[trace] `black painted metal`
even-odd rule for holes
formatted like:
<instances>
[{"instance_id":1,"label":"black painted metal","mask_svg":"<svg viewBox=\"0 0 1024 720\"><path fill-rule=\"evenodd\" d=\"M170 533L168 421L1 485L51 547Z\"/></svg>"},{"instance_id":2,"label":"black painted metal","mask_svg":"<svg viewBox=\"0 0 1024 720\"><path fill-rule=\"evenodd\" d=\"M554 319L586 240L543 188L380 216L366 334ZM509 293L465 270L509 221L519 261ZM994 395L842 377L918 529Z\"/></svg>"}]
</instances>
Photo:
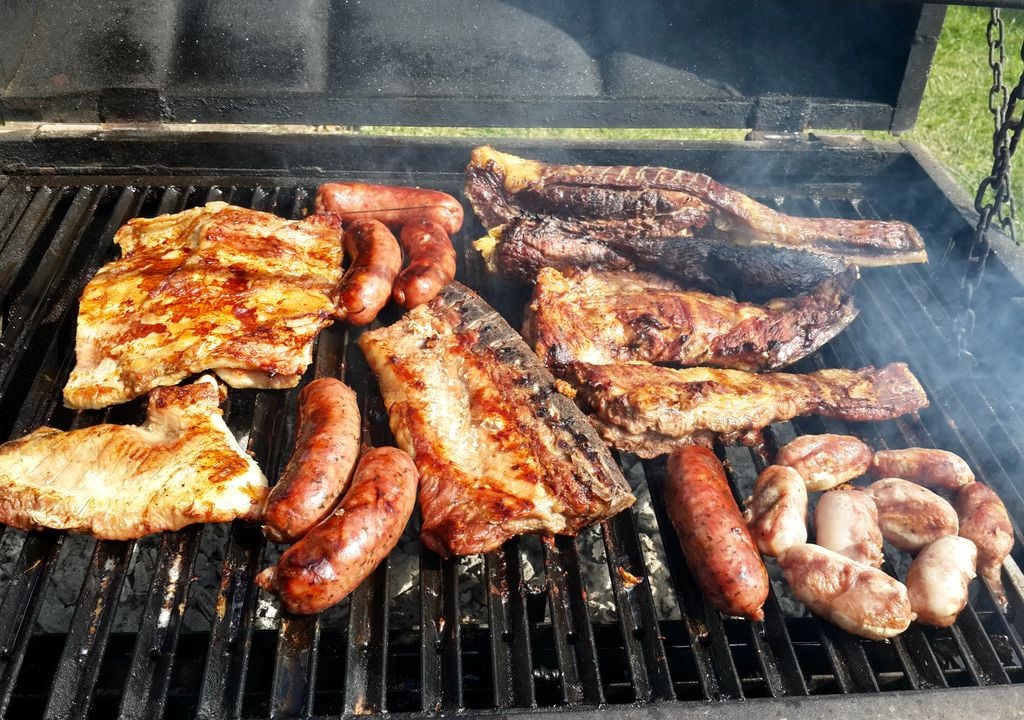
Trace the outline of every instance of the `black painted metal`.
<instances>
[{"instance_id":1,"label":"black painted metal","mask_svg":"<svg viewBox=\"0 0 1024 720\"><path fill-rule=\"evenodd\" d=\"M254 576L262 564L264 542L258 530L237 523L227 536L211 630L197 633L182 626L201 534L191 530L165 536L139 630L126 639L111 631L123 579L130 570L131 544L96 543L68 631L51 651L32 625L50 598L46 590L61 548L60 533L28 533L11 578L0 583L0 717L104 717L119 710L124 717L316 717L336 712L386 711L393 694L405 715L416 709L403 698L418 697L423 711L561 712L568 718L607 702L649 701L671 713L701 708L729 718L762 695L777 698L850 692L883 698L928 698L927 689L976 684L994 692L1024 680L1024 588L1006 573L1012 614L1002 615L985 587L950 631L915 627L891 643L866 643L813 618L794 616L774 586L761 624L723 618L705 603L690 578L662 502L664 463L643 465L682 619L662 618L650 590L649 563L631 513L620 515L602 529L607 570L580 556L579 541L564 537L542 543L543 575L525 583L520 570L529 545L515 540L483 561L487 628L465 621L461 563L422 552L418 574L421 623L395 625L390 597L395 565L381 569L350 598L346 625L326 631L321 618L281 618L274 631L256 630ZM805 367L854 366L907 358L934 402L920 417L863 426L811 419L775 426L768 435L768 455L798 432L852 431L877 446L934 445L960 452L1003 495L1016 522L1024 518L1024 503L1013 472L1024 458L1024 427L1019 406L983 378L966 375L950 383L951 279L958 277L956 248L944 264L939 255L957 217L911 155L891 146L857 150L825 145L780 149L767 143L732 146L588 146L572 150L556 143L524 150L527 156L698 167L739 185L758 167L750 186L766 198L785 197L780 208L800 214L902 216L919 223L932 249L932 266L866 271L859 298L863 316ZM127 216L167 211L221 197L296 218L308 209L314 180L238 168L230 173L186 173L173 177L0 175L0 265L12 279L0 299L4 337L23 341L0 368L7 389L0 398L0 429L14 437L45 421L59 427L138 420L141 404L111 413L70 413L60 407L59 392L73 360L74 299L98 265L113 255L109 238ZM322 149L325 168L312 174L347 176L426 184L457 193L467 145L388 141L313 141L295 151L313 158ZM226 419L273 479L288 449L295 393L231 393ZM340 326L322 334L312 375L349 377L366 405L367 437L378 444L389 441L380 401L352 339ZM516 323L525 296L490 281L473 255L460 259L459 270ZM738 496L747 490L766 460L746 448L722 448ZM596 569L609 574L617 624L595 623L586 588ZM175 149L183 158L227 157L244 145L184 145ZM290 141L274 141L253 152L262 158L286 156ZM1011 259L1002 254L989 269L1002 282L1009 282ZM825 700L812 696L786 708L795 716ZM903 205L890 188L916 187L914 201ZM378 157L386 172L360 172L359 165ZM205 663L188 655L180 648L206 646ZM676 698L722 700L712 706L681 704ZM158 146L141 144L142 159L159 157ZM344 669L337 676L318 672L322 661ZM480 231L470 216L460 242ZM112 156L129 157L129 147L113 143ZM107 678L106 666L125 668L120 679ZM815 184L792 183L818 169ZM69 157L85 158L85 149L71 144ZM128 648L125 660L107 657L117 648ZM919 694L891 694L890 689L915 689Z\"/></svg>"}]
</instances>

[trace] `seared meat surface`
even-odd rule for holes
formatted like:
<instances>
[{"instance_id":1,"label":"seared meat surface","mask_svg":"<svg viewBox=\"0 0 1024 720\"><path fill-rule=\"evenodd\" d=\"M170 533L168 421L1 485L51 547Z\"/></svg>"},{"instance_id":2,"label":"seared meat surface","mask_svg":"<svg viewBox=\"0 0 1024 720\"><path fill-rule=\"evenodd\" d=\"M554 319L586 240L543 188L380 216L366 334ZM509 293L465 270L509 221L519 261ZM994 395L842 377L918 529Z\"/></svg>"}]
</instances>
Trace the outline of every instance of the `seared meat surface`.
<instances>
[{"instance_id":1,"label":"seared meat surface","mask_svg":"<svg viewBox=\"0 0 1024 720\"><path fill-rule=\"evenodd\" d=\"M130 220L113 238L124 255L103 267L85 288L80 303L76 342L76 365L64 390L65 405L75 408L99 408L133 399L158 386L174 385L193 373L211 369L232 387L282 388L295 386L311 359L313 339L336 315L337 290L342 274L341 220L329 215L314 215L299 221L288 221L273 215L216 202L176 214Z\"/></svg>"},{"instance_id":2,"label":"seared meat surface","mask_svg":"<svg viewBox=\"0 0 1024 720\"><path fill-rule=\"evenodd\" d=\"M254 461L239 446L225 424L219 407L220 393L215 380L206 375L190 386L157 389L150 394L147 419L141 427L106 424L66 431L42 427L24 437L0 446L0 522L20 529L55 528L88 533L103 539L126 540L199 522L226 522L237 518L258 519L267 493L267 481Z\"/></svg>"},{"instance_id":3,"label":"seared meat surface","mask_svg":"<svg viewBox=\"0 0 1024 720\"><path fill-rule=\"evenodd\" d=\"M659 276L647 273L568 270L565 274L549 267L540 271L524 325L524 337L551 369L578 361L593 364L639 361L705 365L753 371L778 369L813 352L847 326L856 316L850 289L858 274L854 268L825 282L809 294L790 299L775 299L762 307L696 291L686 291Z\"/></svg>"},{"instance_id":4,"label":"seared meat surface","mask_svg":"<svg viewBox=\"0 0 1024 720\"><path fill-rule=\"evenodd\" d=\"M867 368L859 370L828 369L806 374L769 373L757 374L734 370L703 368L673 369L639 363L605 365L571 364L566 377L574 387L576 397L594 413L593 420L604 439L619 449L652 458L682 443L705 442L720 434L724 443L747 439L769 424L811 414L857 421L886 420L924 407L929 403L923 389L905 364L893 363L881 369Z\"/></svg>"},{"instance_id":5,"label":"seared meat surface","mask_svg":"<svg viewBox=\"0 0 1024 720\"><path fill-rule=\"evenodd\" d=\"M580 411L553 388L554 380L514 330L498 314L466 287L453 282L433 301L412 310L393 325L362 334L358 342L378 380L397 444L412 456L419 471L423 542L438 553L459 555L490 552L515 535L526 533L573 534L630 506L635 500L612 457Z\"/></svg>"},{"instance_id":6,"label":"seared meat surface","mask_svg":"<svg viewBox=\"0 0 1024 720\"><path fill-rule=\"evenodd\" d=\"M515 157L484 146L474 149L467 171L466 193L483 224L490 229L527 217L542 215L581 219L583 234L614 245L616 241L656 237L703 237L742 246L759 245L823 253L863 267L927 261L924 244L916 230L906 223L825 218L798 218L779 213L701 174L661 167L613 167L547 164Z\"/></svg>"}]
</instances>

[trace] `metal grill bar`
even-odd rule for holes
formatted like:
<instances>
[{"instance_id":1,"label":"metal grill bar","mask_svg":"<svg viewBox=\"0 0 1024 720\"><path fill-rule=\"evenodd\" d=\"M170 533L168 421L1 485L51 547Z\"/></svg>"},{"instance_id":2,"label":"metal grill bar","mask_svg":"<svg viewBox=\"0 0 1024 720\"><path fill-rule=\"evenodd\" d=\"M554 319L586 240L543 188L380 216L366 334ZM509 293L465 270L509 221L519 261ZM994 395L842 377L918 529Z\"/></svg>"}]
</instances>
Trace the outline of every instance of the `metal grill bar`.
<instances>
[{"instance_id":1,"label":"metal grill bar","mask_svg":"<svg viewBox=\"0 0 1024 720\"><path fill-rule=\"evenodd\" d=\"M494 703L499 708L536 707L530 637L525 597L522 585L520 544L518 539L512 538L500 550L485 556L485 575L489 622Z\"/></svg>"},{"instance_id":2,"label":"metal grill bar","mask_svg":"<svg viewBox=\"0 0 1024 720\"><path fill-rule=\"evenodd\" d=\"M423 546L420 553L421 641L421 677L422 709L426 712L451 711L463 707L462 688L461 626L458 597L459 593L459 561L457 557L443 559Z\"/></svg>"}]
</instances>

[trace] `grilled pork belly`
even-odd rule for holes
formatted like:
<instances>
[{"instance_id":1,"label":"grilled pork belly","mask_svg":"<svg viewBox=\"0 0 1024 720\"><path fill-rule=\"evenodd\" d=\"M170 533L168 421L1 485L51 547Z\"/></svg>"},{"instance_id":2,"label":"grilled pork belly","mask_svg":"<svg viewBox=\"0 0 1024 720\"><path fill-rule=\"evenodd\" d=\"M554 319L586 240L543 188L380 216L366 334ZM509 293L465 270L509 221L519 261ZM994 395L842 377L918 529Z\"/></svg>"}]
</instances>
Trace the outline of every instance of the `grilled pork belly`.
<instances>
[{"instance_id":1,"label":"grilled pork belly","mask_svg":"<svg viewBox=\"0 0 1024 720\"><path fill-rule=\"evenodd\" d=\"M601 220L602 227L594 226L593 235L620 238L694 236L716 239L738 245L764 245L824 253L864 267L927 261L922 237L908 223L824 218L798 218L779 213L699 173L657 167L599 166L546 164L495 151L490 145L474 148L467 171L466 193L483 224L490 229L524 216L545 215Z\"/></svg>"},{"instance_id":2,"label":"grilled pork belly","mask_svg":"<svg viewBox=\"0 0 1024 720\"><path fill-rule=\"evenodd\" d=\"M66 432L43 426L25 437L0 445L0 522L21 529L55 528L88 533L102 539L126 540L199 522L226 522L237 518L258 519L268 490L267 481L256 464L241 448L225 424L219 406L220 392L213 376L205 376L189 386L155 389L150 396L146 421L141 427L104 424Z\"/></svg>"},{"instance_id":3,"label":"grilled pork belly","mask_svg":"<svg viewBox=\"0 0 1024 720\"><path fill-rule=\"evenodd\" d=\"M312 345L317 333L335 317L338 287L342 274L341 221L330 215L314 215L299 221L288 221L273 215L216 202L176 214L130 220L114 237L124 256L104 266L85 288L80 303L76 342L76 365L64 390L64 403L71 408L99 408L133 399L158 386L173 385L194 373L211 369L232 387L279 388L295 386L312 358Z\"/></svg>"},{"instance_id":4,"label":"grilled pork belly","mask_svg":"<svg viewBox=\"0 0 1024 720\"><path fill-rule=\"evenodd\" d=\"M480 298L459 283L452 283L433 301L412 310L391 326L362 334L358 341L379 383L397 444L413 457L419 471L423 542L437 553L461 555L493 551L511 537L524 533L573 534L630 506L635 500L613 459L582 413L553 387L554 380L514 330Z\"/></svg>"},{"instance_id":5,"label":"grilled pork belly","mask_svg":"<svg viewBox=\"0 0 1024 720\"><path fill-rule=\"evenodd\" d=\"M706 443L719 434L724 442L745 441L769 424L811 414L857 421L890 419L928 405L924 391L905 363L893 363L881 369L867 368L859 370L828 369L803 375L782 373L755 374L734 370L703 368L672 369L639 363L604 365L576 363L569 367L566 377L574 386L576 398L594 413L593 422L604 439L618 449L650 458L663 454L682 443Z\"/></svg>"},{"instance_id":6,"label":"grilled pork belly","mask_svg":"<svg viewBox=\"0 0 1024 720\"><path fill-rule=\"evenodd\" d=\"M850 290L858 275L855 268L826 281L811 293L790 299L778 299L760 306L694 291L686 291L659 276L647 273L566 270L566 274L547 267L540 271L524 325L524 337L551 369L575 362L598 364L635 361L670 362L757 371L781 368L812 353L846 327L857 315Z\"/></svg>"}]
</instances>

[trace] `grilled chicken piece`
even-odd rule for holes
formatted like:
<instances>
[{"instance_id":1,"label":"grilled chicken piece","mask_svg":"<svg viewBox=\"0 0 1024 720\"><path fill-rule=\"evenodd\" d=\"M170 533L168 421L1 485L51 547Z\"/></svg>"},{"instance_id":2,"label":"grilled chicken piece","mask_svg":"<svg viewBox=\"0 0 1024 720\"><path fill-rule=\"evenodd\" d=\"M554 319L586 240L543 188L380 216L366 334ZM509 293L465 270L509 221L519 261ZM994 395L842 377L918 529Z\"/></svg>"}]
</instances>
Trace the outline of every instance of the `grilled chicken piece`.
<instances>
[{"instance_id":1,"label":"grilled chicken piece","mask_svg":"<svg viewBox=\"0 0 1024 720\"><path fill-rule=\"evenodd\" d=\"M863 475L871 464L872 452L868 446L856 437L836 434L802 435L777 451L775 463L795 469L803 478L809 491L819 491L828 490Z\"/></svg>"},{"instance_id":2,"label":"grilled chicken piece","mask_svg":"<svg viewBox=\"0 0 1024 720\"><path fill-rule=\"evenodd\" d=\"M776 297L810 292L826 280L844 272L849 266L840 258L807 251L780 247L725 244L721 240L696 237L659 236L653 237L635 233L621 235L610 232L615 221L555 217L519 218L490 230L488 234L474 243L491 271L518 282L533 283L539 268L643 269L670 276L688 288L718 295L735 294L740 300L764 302Z\"/></svg>"},{"instance_id":3,"label":"grilled chicken piece","mask_svg":"<svg viewBox=\"0 0 1024 720\"><path fill-rule=\"evenodd\" d=\"M569 367L566 377L574 387L576 397L595 414L592 419L603 437L618 449L650 458L667 452L680 443L705 443L717 433L727 442L747 440L769 424L810 413L849 420L872 421L892 418L927 406L927 396L905 363L895 363L878 370L871 368L856 370L828 369L804 375L780 373L755 374L734 370L703 368L672 369L644 364L591 365L577 362Z\"/></svg>"},{"instance_id":4,"label":"grilled chicken piece","mask_svg":"<svg viewBox=\"0 0 1024 720\"><path fill-rule=\"evenodd\" d=\"M879 512L873 497L859 488L831 490L821 497L815 508L815 537L817 544L862 564L878 567L883 563L883 534L879 526Z\"/></svg>"},{"instance_id":5,"label":"grilled chicken piece","mask_svg":"<svg viewBox=\"0 0 1024 720\"><path fill-rule=\"evenodd\" d=\"M995 492L983 484L976 482L964 486L958 491L955 501L955 506L959 519L959 535L972 541L976 545L978 553L977 572L988 582L1004 612L1008 606L1001 576L1002 565L1014 545L1013 528L1004 504Z\"/></svg>"},{"instance_id":6,"label":"grilled chicken piece","mask_svg":"<svg viewBox=\"0 0 1024 720\"><path fill-rule=\"evenodd\" d=\"M540 271L524 325L524 336L551 369L576 361L597 364L633 361L674 362L686 365L706 365L752 371L776 369L807 356L845 328L856 316L850 289L858 274L855 268L826 281L811 293L792 299L775 299L763 307L694 291L686 291L659 276L651 273L566 271L545 268Z\"/></svg>"},{"instance_id":7,"label":"grilled chicken piece","mask_svg":"<svg viewBox=\"0 0 1024 720\"><path fill-rule=\"evenodd\" d=\"M775 557L791 546L807 543L806 517L808 502L807 490L804 481L796 471L787 467L772 465L762 470L755 483L752 495L745 500L746 510L744 514L749 529L761 554Z\"/></svg>"},{"instance_id":8,"label":"grilled chicken piece","mask_svg":"<svg viewBox=\"0 0 1024 720\"><path fill-rule=\"evenodd\" d=\"M554 380L514 330L480 298L459 283L452 283L433 301L412 310L393 325L362 334L358 342L378 380L397 444L414 458L421 477L419 500L423 519L421 540L441 555L484 553L495 549L509 538L522 533L573 534L630 506L635 501L614 460L577 408L553 389Z\"/></svg>"},{"instance_id":9,"label":"grilled chicken piece","mask_svg":"<svg viewBox=\"0 0 1024 720\"><path fill-rule=\"evenodd\" d=\"M866 490L874 498L878 511L878 523L884 538L897 549L914 552L944 536L958 534L958 518L953 506L937 494L912 482L897 478L887 478L872 483Z\"/></svg>"},{"instance_id":10,"label":"grilled chicken piece","mask_svg":"<svg viewBox=\"0 0 1024 720\"><path fill-rule=\"evenodd\" d=\"M788 548L778 559L786 580L796 597L813 612L852 634L876 640L894 637L907 629L915 617L904 585L881 570L861 564L832 551L812 544L805 544Z\"/></svg>"},{"instance_id":11,"label":"grilled chicken piece","mask_svg":"<svg viewBox=\"0 0 1024 720\"><path fill-rule=\"evenodd\" d=\"M973 542L965 538L956 536L945 536L928 545L914 559L909 569L906 580L910 603L918 622L941 627L947 627L953 624L968 602L968 586L976 574L977 549Z\"/></svg>"},{"instance_id":12,"label":"grilled chicken piece","mask_svg":"<svg viewBox=\"0 0 1024 720\"><path fill-rule=\"evenodd\" d=\"M954 453L939 449L917 448L878 451L874 454L871 466L872 475L879 478L898 477L927 487L951 490L956 490L975 481L975 476L965 461Z\"/></svg>"},{"instance_id":13,"label":"grilled chicken piece","mask_svg":"<svg viewBox=\"0 0 1024 720\"><path fill-rule=\"evenodd\" d=\"M229 386L241 388L282 388L295 386L311 360L312 344L318 332L333 320L342 272L341 221L331 215L315 215L299 221L287 221L274 215L215 202L183 212L149 219L135 218L119 229L113 240L122 248L123 257L102 267L85 288L80 303L76 343L77 364L64 391L64 403L71 408L100 408L139 397L155 387L175 384L194 373L213 369Z\"/></svg>"},{"instance_id":14,"label":"grilled chicken piece","mask_svg":"<svg viewBox=\"0 0 1024 720\"><path fill-rule=\"evenodd\" d=\"M214 378L206 375L189 386L155 389L150 396L146 421L141 427L104 424L65 432L44 427L0 447L0 522L22 529L54 528L88 533L100 539L125 540L201 522L226 522L237 518L258 520L268 491L267 481L254 461L242 450L225 424L219 407L220 391Z\"/></svg>"},{"instance_id":15,"label":"grilled chicken piece","mask_svg":"<svg viewBox=\"0 0 1024 720\"><path fill-rule=\"evenodd\" d=\"M798 218L779 213L699 173L658 167L614 167L544 164L496 151L492 146L474 148L467 171L466 194L484 225L490 229L519 217L539 214L602 219L622 237L694 236L714 238L739 245L759 245L812 250L841 258L861 266L887 265L927 261L923 241L915 229L907 223L823 218Z\"/></svg>"}]
</instances>

